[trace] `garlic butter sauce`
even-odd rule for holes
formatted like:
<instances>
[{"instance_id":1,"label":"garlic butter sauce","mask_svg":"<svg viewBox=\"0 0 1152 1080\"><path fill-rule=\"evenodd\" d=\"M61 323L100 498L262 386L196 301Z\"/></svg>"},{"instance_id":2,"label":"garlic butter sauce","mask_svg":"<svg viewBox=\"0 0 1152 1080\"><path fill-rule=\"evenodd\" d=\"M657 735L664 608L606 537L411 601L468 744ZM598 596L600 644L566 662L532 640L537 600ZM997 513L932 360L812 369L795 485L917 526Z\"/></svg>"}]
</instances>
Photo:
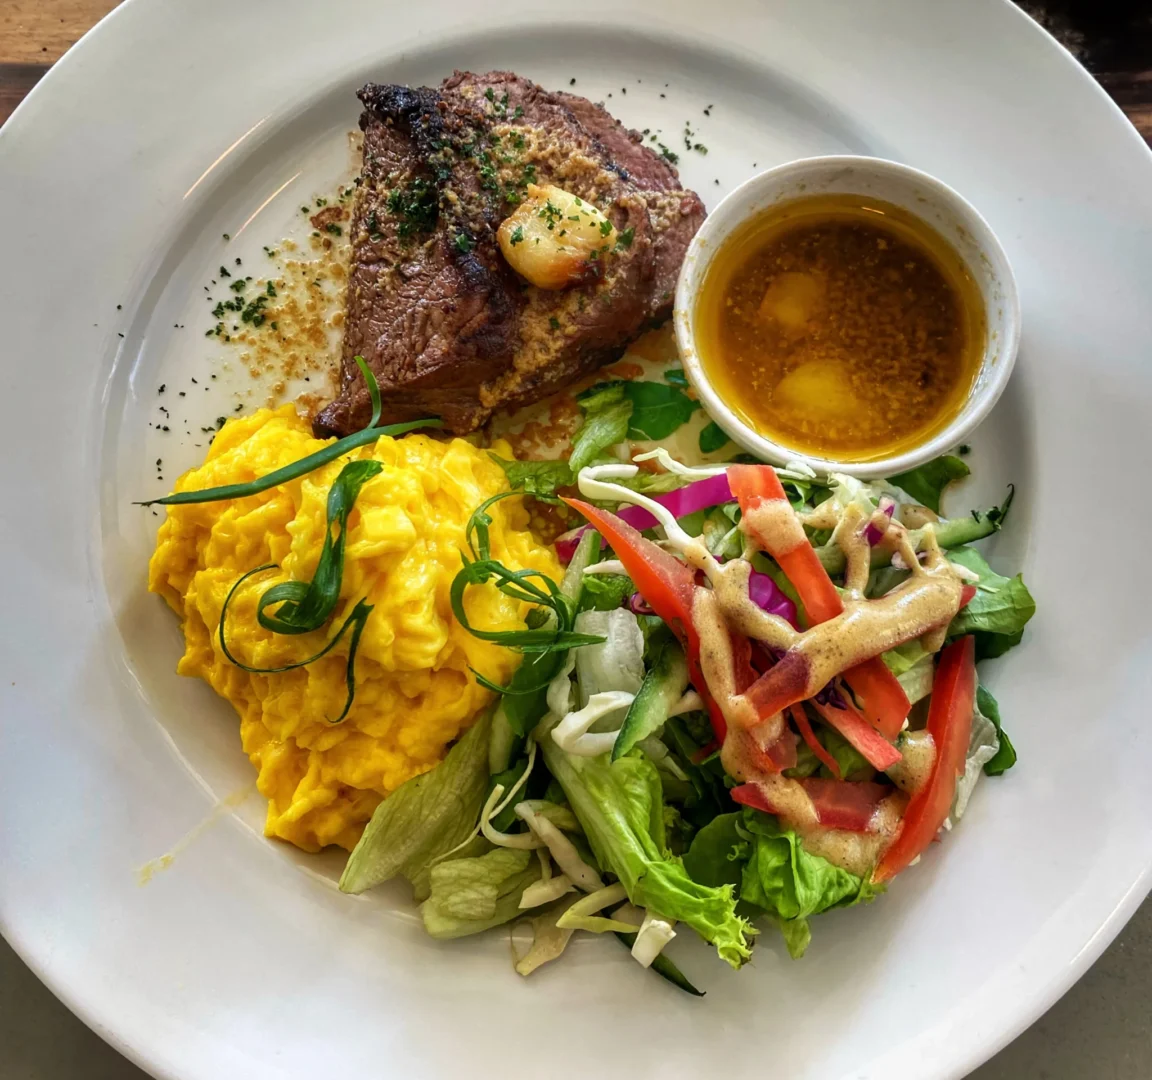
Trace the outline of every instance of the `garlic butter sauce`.
<instances>
[{"instance_id":1,"label":"garlic butter sauce","mask_svg":"<svg viewBox=\"0 0 1152 1080\"><path fill-rule=\"evenodd\" d=\"M868 197L852 195L819 195L783 202L749 221L742 230L727 238L711 263L697 302L696 331L700 360L716 391L745 422L766 437L795 450L837 460L863 462L892 456L918 445L946 426L963 407L981 366L986 336L986 317L979 289L958 254L941 235L906 210Z\"/></svg>"}]
</instances>

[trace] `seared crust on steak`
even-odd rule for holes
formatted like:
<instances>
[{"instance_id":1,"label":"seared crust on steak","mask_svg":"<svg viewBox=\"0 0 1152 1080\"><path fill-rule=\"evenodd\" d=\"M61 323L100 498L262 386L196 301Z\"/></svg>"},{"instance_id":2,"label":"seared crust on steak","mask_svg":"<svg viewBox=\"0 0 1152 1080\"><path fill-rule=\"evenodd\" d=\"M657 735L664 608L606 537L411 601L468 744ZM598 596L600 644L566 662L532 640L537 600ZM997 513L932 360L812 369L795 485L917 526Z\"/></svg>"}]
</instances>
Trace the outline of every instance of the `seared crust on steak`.
<instances>
[{"instance_id":1,"label":"seared crust on steak","mask_svg":"<svg viewBox=\"0 0 1152 1080\"><path fill-rule=\"evenodd\" d=\"M698 196L681 188L674 170L602 108L574 95L550 93L511 72L456 73L436 89L369 84L360 91L365 156L352 224L353 262L348 286L341 390L315 420L317 434L345 434L365 426L370 416L369 394L353 358L363 355L381 384L385 423L438 415L455 434L476 430L498 409L523 406L550 394L616 357L645 329L667 318L683 254L705 214ZM520 202L529 183L558 186L598 206L627 241L602 257L596 278L557 293L527 285L505 262L495 236L500 223Z\"/></svg>"}]
</instances>

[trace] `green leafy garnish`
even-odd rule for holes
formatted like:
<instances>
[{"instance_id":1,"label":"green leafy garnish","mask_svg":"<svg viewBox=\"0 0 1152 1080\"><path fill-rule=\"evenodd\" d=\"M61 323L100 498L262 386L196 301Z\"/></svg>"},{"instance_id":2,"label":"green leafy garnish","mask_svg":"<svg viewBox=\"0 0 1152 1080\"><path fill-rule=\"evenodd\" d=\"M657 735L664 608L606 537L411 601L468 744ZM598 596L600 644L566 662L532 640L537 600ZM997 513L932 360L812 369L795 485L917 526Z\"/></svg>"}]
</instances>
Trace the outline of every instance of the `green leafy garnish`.
<instances>
[{"instance_id":1,"label":"green leafy garnish","mask_svg":"<svg viewBox=\"0 0 1152 1080\"><path fill-rule=\"evenodd\" d=\"M702 406L688 397L681 388L653 382L634 381L625 384L627 397L633 402L633 412L628 433L629 438L655 441L667 438Z\"/></svg>"},{"instance_id":2,"label":"green leafy garnish","mask_svg":"<svg viewBox=\"0 0 1152 1080\"><path fill-rule=\"evenodd\" d=\"M671 385L686 388L689 384L683 368L675 368L664 371L663 375L666 382Z\"/></svg>"},{"instance_id":3,"label":"green leafy garnish","mask_svg":"<svg viewBox=\"0 0 1152 1080\"><path fill-rule=\"evenodd\" d=\"M136 503L141 506L194 504L248 497L297 479L324 466L358 448L375 443L381 436L394 436L421 428L442 427L442 421L438 419L425 419L377 427L381 412L381 399L376 379L361 356L355 359L366 379L373 407L371 419L367 427L332 443L316 452L253 481L194 491L177 492L159 499Z\"/></svg>"},{"instance_id":4,"label":"green leafy garnish","mask_svg":"<svg viewBox=\"0 0 1152 1080\"><path fill-rule=\"evenodd\" d=\"M258 622L266 629L283 634L303 634L317 629L327 621L339 599L344 563L344 554L348 519L362 486L382 471L383 465L374 459L346 463L329 491L327 505L327 525L324 543L312 582L289 581L273 586L261 596L257 609ZM270 614L266 609L277 603L282 605L276 613Z\"/></svg>"},{"instance_id":5,"label":"green leafy garnish","mask_svg":"<svg viewBox=\"0 0 1152 1080\"><path fill-rule=\"evenodd\" d=\"M274 586L264 592L257 604L257 619L261 626L275 633L297 635L316 631L329 620L339 599L342 581L348 516L363 485L383 470L380 461L352 461L344 466L328 494L326 536L312 582L288 581ZM240 585L255 574L278 566L267 564L241 576L230 590L221 611L218 633L221 650L231 663L250 673L269 674L282 672L305 666L326 655L351 627L351 634L346 671L347 697L342 713L331 722L338 723L348 715L355 693L354 663L364 625L374 606L361 599L333 638L318 652L305 660L274 668L256 668L240 662L228 648L225 630L228 607ZM267 608L280 604L278 612L269 613Z\"/></svg>"},{"instance_id":6,"label":"green leafy garnish","mask_svg":"<svg viewBox=\"0 0 1152 1080\"><path fill-rule=\"evenodd\" d=\"M993 776L1001 775L1016 764L1017 758L1016 752L1007 734L1002 727L998 703L993 695L982 685L977 685L976 706L978 712L993 724L999 738L999 748L996 754L984 764L983 768L986 775Z\"/></svg>"},{"instance_id":7,"label":"green leafy garnish","mask_svg":"<svg viewBox=\"0 0 1152 1080\"><path fill-rule=\"evenodd\" d=\"M701 405L690 398L679 385L633 380L598 384L579 396L582 407L605 400L631 403L632 407L626 437L630 439L657 440L666 438L686 421Z\"/></svg>"},{"instance_id":8,"label":"green leafy garnish","mask_svg":"<svg viewBox=\"0 0 1152 1080\"><path fill-rule=\"evenodd\" d=\"M636 591L633 583L628 576L614 574L588 574L584 579L580 606L580 610L610 611L620 607L626 598Z\"/></svg>"},{"instance_id":9,"label":"green leafy garnish","mask_svg":"<svg viewBox=\"0 0 1152 1080\"><path fill-rule=\"evenodd\" d=\"M504 470L510 487L515 490L534 495L554 495L559 488L570 485L574 480L568 462L559 460L531 461L505 460L492 453L491 458Z\"/></svg>"},{"instance_id":10,"label":"green leafy garnish","mask_svg":"<svg viewBox=\"0 0 1152 1080\"><path fill-rule=\"evenodd\" d=\"M700 453L711 453L719 450L731 441L726 432L714 421L710 421L700 432L698 443Z\"/></svg>"},{"instance_id":11,"label":"green leafy garnish","mask_svg":"<svg viewBox=\"0 0 1152 1080\"><path fill-rule=\"evenodd\" d=\"M573 632L576 605L549 576L541 571L530 569L513 571L491 557L488 528L493 523L487 509L501 499L520 495L512 491L499 493L487 499L472 513L466 528L466 538L472 558L461 552L463 566L454 579L450 589L450 600L453 612L460 625L475 637L515 649L526 654L545 654L603 641L603 637ZM489 631L473 626L468 619L463 599L469 586L494 582L501 592L515 600L535 605L545 618L528 616L529 628L522 630Z\"/></svg>"},{"instance_id":12,"label":"green leafy garnish","mask_svg":"<svg viewBox=\"0 0 1152 1080\"><path fill-rule=\"evenodd\" d=\"M572 477L608 448L621 442L628 436L630 420L633 413L633 405L626 395L626 383L614 383L594 388L577 398L584 415L583 425L573 438L572 451L568 463Z\"/></svg>"},{"instance_id":13,"label":"green leafy garnish","mask_svg":"<svg viewBox=\"0 0 1152 1080\"><path fill-rule=\"evenodd\" d=\"M254 674L276 674L306 666L323 657L337 645L348 630L352 628L346 672L347 697L341 714L332 720L333 724L341 722L348 714L355 694L354 665L360 639L365 623L374 606L363 599L359 601L333 638L319 651L306 659L278 667L260 668L247 665L236 658L228 647L225 634L225 624L228 607L236 592L245 581L256 574L269 569L279 569L275 564L266 564L242 575L231 588L222 607L218 631L218 636L222 652L231 663L242 670Z\"/></svg>"},{"instance_id":14,"label":"green leafy garnish","mask_svg":"<svg viewBox=\"0 0 1152 1080\"><path fill-rule=\"evenodd\" d=\"M960 458L950 455L944 455L912 470L889 478L889 482L899 487L934 512L939 513L941 496L945 487L952 482L968 476L971 470Z\"/></svg>"},{"instance_id":15,"label":"green leafy garnish","mask_svg":"<svg viewBox=\"0 0 1152 1080\"><path fill-rule=\"evenodd\" d=\"M948 631L950 638L972 633L976 638L978 659L998 657L1020 642L1024 627L1035 613L1036 605L1020 574L1007 578L997 574L977 551L966 546L949 550L949 559L980 575L975 596L953 619Z\"/></svg>"}]
</instances>

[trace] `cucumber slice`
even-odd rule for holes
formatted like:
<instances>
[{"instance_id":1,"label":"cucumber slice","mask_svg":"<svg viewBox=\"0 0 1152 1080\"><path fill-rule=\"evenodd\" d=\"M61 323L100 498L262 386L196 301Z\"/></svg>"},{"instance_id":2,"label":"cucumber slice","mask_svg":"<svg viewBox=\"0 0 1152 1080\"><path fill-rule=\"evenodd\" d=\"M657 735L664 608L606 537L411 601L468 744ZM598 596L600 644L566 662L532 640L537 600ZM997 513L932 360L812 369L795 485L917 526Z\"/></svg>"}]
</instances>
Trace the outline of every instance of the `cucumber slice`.
<instances>
[{"instance_id":1,"label":"cucumber slice","mask_svg":"<svg viewBox=\"0 0 1152 1080\"><path fill-rule=\"evenodd\" d=\"M687 688L689 680L687 662L682 648L669 632L666 638L655 647L652 663L622 725L611 754L611 760L615 761L633 749L637 743L660 730L667 720L670 711L682 697Z\"/></svg>"}]
</instances>

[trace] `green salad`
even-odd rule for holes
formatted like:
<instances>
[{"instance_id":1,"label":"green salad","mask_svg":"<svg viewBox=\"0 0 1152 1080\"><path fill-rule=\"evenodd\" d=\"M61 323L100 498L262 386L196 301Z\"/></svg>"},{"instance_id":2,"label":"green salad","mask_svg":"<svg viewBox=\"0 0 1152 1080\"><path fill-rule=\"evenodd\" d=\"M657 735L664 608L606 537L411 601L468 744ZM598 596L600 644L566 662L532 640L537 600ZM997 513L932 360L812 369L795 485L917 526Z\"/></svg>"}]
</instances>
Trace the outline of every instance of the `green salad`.
<instances>
[{"instance_id":1,"label":"green salad","mask_svg":"<svg viewBox=\"0 0 1152 1080\"><path fill-rule=\"evenodd\" d=\"M535 571L510 571L491 557L487 538L490 502L475 508L452 597L455 615L471 632L523 654L522 662L493 709L478 719L435 769L406 783L381 803L344 869L340 888L357 894L399 876L410 882L427 933L445 940L503 927L516 929L515 969L524 976L561 955L576 932L614 938L641 964L692 995L699 992L664 950L679 934L696 933L735 969L776 937L795 959L810 946L812 916L872 900L961 820L980 775L1000 776L1017 760L994 700L976 667L1017 645L1036 607L1021 577L998 574L974 545L1001 529L1011 503L940 518L942 491L969 471L962 457L944 457L889 480L867 483L842 475L819 476L799 463L781 469L744 459L690 468L658 446L629 460L630 440L662 441L698 408L670 378L666 383L606 383L581 396L583 419L567 461L504 462L512 496L567 502L584 523L556 542L566 573L559 583ZM467 622L466 591L486 582L530 606L524 631L491 632ZM702 453L723 449L726 437L712 424L698 431Z\"/></svg>"}]
</instances>

